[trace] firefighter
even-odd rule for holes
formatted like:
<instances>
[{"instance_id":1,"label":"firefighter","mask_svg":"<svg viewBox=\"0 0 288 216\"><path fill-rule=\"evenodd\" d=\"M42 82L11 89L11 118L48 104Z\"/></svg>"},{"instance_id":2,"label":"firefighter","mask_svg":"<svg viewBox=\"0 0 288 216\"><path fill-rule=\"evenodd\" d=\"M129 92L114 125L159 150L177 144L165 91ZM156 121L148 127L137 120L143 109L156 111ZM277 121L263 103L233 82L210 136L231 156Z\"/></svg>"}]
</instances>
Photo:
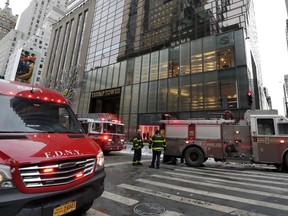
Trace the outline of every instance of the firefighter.
<instances>
[{"instance_id":1,"label":"firefighter","mask_svg":"<svg viewBox=\"0 0 288 216\"><path fill-rule=\"evenodd\" d=\"M152 149L152 161L150 166L148 167L153 168L155 168L155 159L156 161L156 168L159 169L160 165L160 158L162 150L165 150L166 148L166 142L165 138L161 135L159 130L156 130L155 133L156 134L152 136L149 143L149 149L153 148Z\"/></svg>"},{"instance_id":2,"label":"firefighter","mask_svg":"<svg viewBox=\"0 0 288 216\"><path fill-rule=\"evenodd\" d=\"M133 145L132 150L134 150L134 153L132 165L142 165L141 160L142 153L142 149L144 145L143 146L143 142L141 134L141 130L139 129L138 129L133 139Z\"/></svg>"},{"instance_id":3,"label":"firefighter","mask_svg":"<svg viewBox=\"0 0 288 216\"><path fill-rule=\"evenodd\" d=\"M227 120L234 120L235 118L234 114L229 110L225 110L224 113L224 119Z\"/></svg>"}]
</instances>

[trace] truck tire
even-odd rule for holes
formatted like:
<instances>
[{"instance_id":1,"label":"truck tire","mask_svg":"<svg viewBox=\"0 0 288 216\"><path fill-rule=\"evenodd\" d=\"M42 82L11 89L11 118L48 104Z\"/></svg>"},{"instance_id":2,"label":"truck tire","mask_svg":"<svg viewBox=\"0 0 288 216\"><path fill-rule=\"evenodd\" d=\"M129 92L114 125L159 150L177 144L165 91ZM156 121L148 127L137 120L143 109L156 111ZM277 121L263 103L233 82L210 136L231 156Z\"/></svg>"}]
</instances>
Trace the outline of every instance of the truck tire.
<instances>
[{"instance_id":1,"label":"truck tire","mask_svg":"<svg viewBox=\"0 0 288 216\"><path fill-rule=\"evenodd\" d=\"M199 167L203 164L204 160L204 155L202 151L198 148L194 147L190 147L185 151L184 156L187 166L194 167Z\"/></svg>"},{"instance_id":2,"label":"truck tire","mask_svg":"<svg viewBox=\"0 0 288 216\"><path fill-rule=\"evenodd\" d=\"M287 151L284 157L284 164L286 169L288 169L288 153Z\"/></svg>"}]
</instances>

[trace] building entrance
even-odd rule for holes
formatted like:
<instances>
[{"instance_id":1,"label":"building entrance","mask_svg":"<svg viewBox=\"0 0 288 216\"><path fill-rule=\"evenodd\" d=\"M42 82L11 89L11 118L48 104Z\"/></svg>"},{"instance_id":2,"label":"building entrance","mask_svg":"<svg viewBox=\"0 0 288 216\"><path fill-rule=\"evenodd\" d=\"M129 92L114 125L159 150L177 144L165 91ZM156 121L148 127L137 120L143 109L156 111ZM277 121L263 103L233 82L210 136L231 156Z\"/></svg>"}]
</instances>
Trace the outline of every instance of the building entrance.
<instances>
[{"instance_id":1,"label":"building entrance","mask_svg":"<svg viewBox=\"0 0 288 216\"><path fill-rule=\"evenodd\" d=\"M89 111L89 113L112 113L118 115L119 115L120 104L121 90L120 88L115 88L117 89L111 89L102 91L92 92L91 97Z\"/></svg>"},{"instance_id":2,"label":"building entrance","mask_svg":"<svg viewBox=\"0 0 288 216\"><path fill-rule=\"evenodd\" d=\"M159 126L157 125L139 125L139 128L142 132L142 137L143 141L144 141L148 142L153 135L154 135L156 130L159 130Z\"/></svg>"}]
</instances>

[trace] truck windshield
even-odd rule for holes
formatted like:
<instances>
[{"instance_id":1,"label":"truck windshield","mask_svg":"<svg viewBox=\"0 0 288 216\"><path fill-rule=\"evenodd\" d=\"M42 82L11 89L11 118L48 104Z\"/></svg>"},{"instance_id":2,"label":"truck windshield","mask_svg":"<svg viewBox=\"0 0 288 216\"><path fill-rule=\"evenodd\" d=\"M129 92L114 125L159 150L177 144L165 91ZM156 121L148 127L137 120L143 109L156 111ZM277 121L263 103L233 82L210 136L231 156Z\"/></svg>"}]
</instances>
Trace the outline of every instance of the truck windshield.
<instances>
[{"instance_id":1,"label":"truck windshield","mask_svg":"<svg viewBox=\"0 0 288 216\"><path fill-rule=\"evenodd\" d=\"M124 125L122 125L118 124L117 127L117 134L124 134Z\"/></svg>"},{"instance_id":2,"label":"truck windshield","mask_svg":"<svg viewBox=\"0 0 288 216\"><path fill-rule=\"evenodd\" d=\"M103 132L106 133L116 133L116 124L112 123L103 123Z\"/></svg>"},{"instance_id":3,"label":"truck windshield","mask_svg":"<svg viewBox=\"0 0 288 216\"><path fill-rule=\"evenodd\" d=\"M68 105L42 101L38 100L30 100L25 98L17 97L12 96L0 95L0 133L33 133L37 132L46 133L46 132L53 133L82 133L84 132L77 119L71 109Z\"/></svg>"}]
</instances>

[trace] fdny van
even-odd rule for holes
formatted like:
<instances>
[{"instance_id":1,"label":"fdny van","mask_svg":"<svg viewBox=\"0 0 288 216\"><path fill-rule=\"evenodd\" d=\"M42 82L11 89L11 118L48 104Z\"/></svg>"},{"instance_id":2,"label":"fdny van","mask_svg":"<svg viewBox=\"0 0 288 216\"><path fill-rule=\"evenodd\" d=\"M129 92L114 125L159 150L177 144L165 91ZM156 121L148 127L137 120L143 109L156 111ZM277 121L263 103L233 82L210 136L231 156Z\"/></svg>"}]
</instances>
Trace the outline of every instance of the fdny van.
<instances>
[{"instance_id":1,"label":"fdny van","mask_svg":"<svg viewBox=\"0 0 288 216\"><path fill-rule=\"evenodd\" d=\"M80 215L90 209L95 199L102 195L104 188L104 180L106 175L104 169L104 158L103 153L99 146L90 138L85 133L72 110L63 96L53 90L10 81L0 80L0 215L38 215L60 216L71 212Z\"/></svg>"}]
</instances>

